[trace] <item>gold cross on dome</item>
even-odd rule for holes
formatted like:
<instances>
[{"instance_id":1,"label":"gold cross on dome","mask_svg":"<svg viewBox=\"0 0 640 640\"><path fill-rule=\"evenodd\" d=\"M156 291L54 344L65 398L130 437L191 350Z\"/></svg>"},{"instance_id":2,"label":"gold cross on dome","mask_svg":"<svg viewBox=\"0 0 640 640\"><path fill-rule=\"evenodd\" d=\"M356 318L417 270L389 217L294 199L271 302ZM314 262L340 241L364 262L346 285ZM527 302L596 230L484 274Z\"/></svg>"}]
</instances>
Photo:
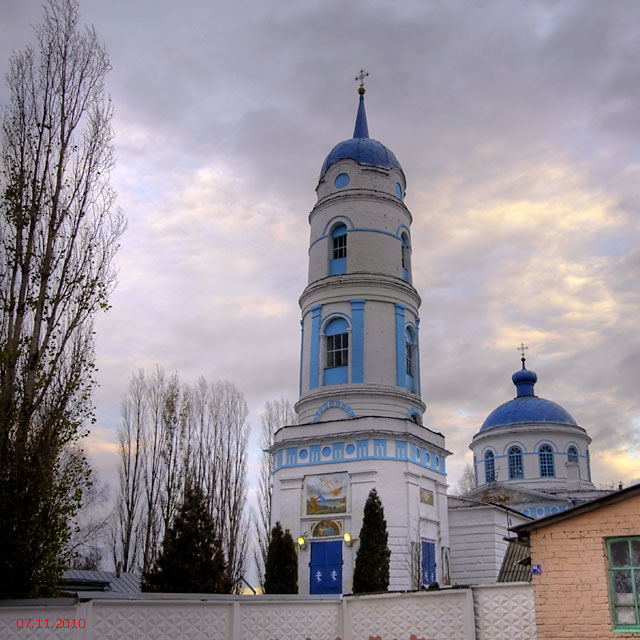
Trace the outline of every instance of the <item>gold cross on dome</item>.
<instances>
[{"instance_id":1,"label":"gold cross on dome","mask_svg":"<svg viewBox=\"0 0 640 640\"><path fill-rule=\"evenodd\" d=\"M364 87L364 79L370 74L363 69L361 69L359 75L356 76L354 80L357 82L360 82L360 87Z\"/></svg>"},{"instance_id":2,"label":"gold cross on dome","mask_svg":"<svg viewBox=\"0 0 640 640\"><path fill-rule=\"evenodd\" d=\"M522 343L521 344L517 349L517 350L521 352L522 358L526 357L525 356L525 351L529 348Z\"/></svg>"}]
</instances>

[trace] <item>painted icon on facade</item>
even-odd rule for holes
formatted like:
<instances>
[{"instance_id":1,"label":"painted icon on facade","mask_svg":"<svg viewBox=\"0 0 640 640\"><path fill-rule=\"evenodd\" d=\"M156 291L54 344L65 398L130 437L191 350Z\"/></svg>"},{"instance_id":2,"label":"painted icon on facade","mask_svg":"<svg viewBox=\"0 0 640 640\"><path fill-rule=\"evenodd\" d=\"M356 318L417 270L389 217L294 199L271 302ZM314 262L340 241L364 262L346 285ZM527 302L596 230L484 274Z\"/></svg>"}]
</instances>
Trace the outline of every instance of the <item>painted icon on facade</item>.
<instances>
[{"instance_id":1,"label":"painted icon on facade","mask_svg":"<svg viewBox=\"0 0 640 640\"><path fill-rule=\"evenodd\" d=\"M344 473L318 476L314 476L306 479L306 515L317 515L341 513L345 513L347 509L347 490L348 474Z\"/></svg>"},{"instance_id":2,"label":"painted icon on facade","mask_svg":"<svg viewBox=\"0 0 640 640\"><path fill-rule=\"evenodd\" d=\"M313 538L321 537L342 536L342 526L340 521L325 519L313 524L311 529Z\"/></svg>"}]
</instances>

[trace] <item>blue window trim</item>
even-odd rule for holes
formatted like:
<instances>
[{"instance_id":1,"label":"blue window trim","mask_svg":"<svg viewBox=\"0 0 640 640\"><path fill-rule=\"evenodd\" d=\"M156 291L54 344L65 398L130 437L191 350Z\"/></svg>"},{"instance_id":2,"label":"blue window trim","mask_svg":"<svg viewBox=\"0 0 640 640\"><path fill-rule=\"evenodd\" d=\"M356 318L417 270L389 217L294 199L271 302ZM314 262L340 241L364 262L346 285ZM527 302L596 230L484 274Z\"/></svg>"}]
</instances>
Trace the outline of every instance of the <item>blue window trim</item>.
<instances>
[{"instance_id":1,"label":"blue window trim","mask_svg":"<svg viewBox=\"0 0 640 640\"><path fill-rule=\"evenodd\" d=\"M342 222L338 222L333 228L330 235L329 258L329 275L342 275L346 273L347 267L348 245L348 227ZM343 243L341 240L340 248L336 248L336 242L344 237ZM337 250L339 253L338 257L335 255Z\"/></svg>"},{"instance_id":2,"label":"blue window trim","mask_svg":"<svg viewBox=\"0 0 640 640\"><path fill-rule=\"evenodd\" d=\"M578 463L579 459L579 455L577 447L574 445L570 445L567 449L567 461L571 463Z\"/></svg>"}]
</instances>

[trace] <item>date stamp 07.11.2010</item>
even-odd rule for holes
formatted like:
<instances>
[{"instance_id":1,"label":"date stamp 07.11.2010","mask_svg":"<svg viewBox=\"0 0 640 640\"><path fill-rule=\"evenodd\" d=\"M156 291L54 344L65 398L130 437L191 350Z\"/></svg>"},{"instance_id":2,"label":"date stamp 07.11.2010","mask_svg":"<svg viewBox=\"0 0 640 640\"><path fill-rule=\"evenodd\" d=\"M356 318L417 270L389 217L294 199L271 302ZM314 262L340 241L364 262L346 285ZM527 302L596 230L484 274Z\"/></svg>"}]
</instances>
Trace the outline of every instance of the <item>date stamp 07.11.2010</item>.
<instances>
[{"instance_id":1,"label":"date stamp 07.11.2010","mask_svg":"<svg viewBox=\"0 0 640 640\"><path fill-rule=\"evenodd\" d=\"M38 619L18 618L16 624L18 629L81 629L86 627L86 620L82 618L78 619L59 618L51 619Z\"/></svg>"}]
</instances>

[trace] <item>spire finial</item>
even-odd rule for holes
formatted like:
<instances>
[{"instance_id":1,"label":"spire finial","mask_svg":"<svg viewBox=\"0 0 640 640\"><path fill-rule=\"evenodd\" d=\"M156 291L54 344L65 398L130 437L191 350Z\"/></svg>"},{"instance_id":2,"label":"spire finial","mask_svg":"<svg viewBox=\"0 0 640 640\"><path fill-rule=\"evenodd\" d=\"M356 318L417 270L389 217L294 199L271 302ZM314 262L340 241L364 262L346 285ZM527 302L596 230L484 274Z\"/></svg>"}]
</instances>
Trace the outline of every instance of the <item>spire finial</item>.
<instances>
[{"instance_id":1,"label":"spire finial","mask_svg":"<svg viewBox=\"0 0 640 640\"><path fill-rule=\"evenodd\" d=\"M517 349L521 354L522 368L525 369L525 362L526 358L525 357L525 351L529 348L522 343L521 344Z\"/></svg>"},{"instance_id":2,"label":"spire finial","mask_svg":"<svg viewBox=\"0 0 640 640\"><path fill-rule=\"evenodd\" d=\"M370 74L363 69L361 69L359 74L355 77L355 81L360 83L358 90L359 95L363 95L366 91L364 87L364 79Z\"/></svg>"}]
</instances>

